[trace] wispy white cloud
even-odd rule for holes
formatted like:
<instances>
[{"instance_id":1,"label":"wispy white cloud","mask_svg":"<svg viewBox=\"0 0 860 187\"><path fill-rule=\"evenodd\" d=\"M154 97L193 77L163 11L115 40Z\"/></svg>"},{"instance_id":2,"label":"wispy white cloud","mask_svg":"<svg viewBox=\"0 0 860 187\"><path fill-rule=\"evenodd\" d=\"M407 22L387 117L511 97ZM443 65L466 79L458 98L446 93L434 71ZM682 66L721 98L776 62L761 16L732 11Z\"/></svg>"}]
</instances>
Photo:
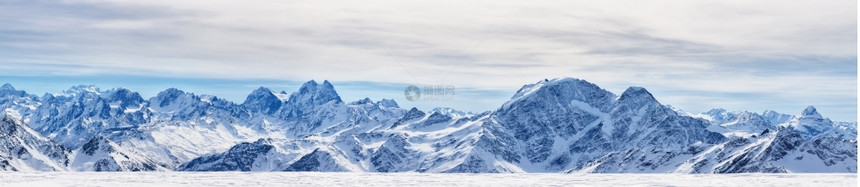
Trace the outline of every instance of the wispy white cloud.
<instances>
[{"instance_id":1,"label":"wispy white cloud","mask_svg":"<svg viewBox=\"0 0 860 187\"><path fill-rule=\"evenodd\" d=\"M534 2L512 1L475 2L451 1L310 1L290 2L263 0L233 1L221 0L199 1L66 0L62 1L4 1L0 7L0 70L12 75L154 75L166 77L289 80L327 79L344 82L381 82L403 84L452 84L458 87L500 91L517 89L523 84L549 77L575 77L589 80L618 93L630 85L642 85L661 95L663 101L693 111L723 104L728 100L736 101L738 109L773 108L789 111L800 105L829 105L839 119L856 119L857 32L856 1L681 1L548 1ZM791 103L784 106L768 106L779 103Z\"/></svg>"}]
</instances>

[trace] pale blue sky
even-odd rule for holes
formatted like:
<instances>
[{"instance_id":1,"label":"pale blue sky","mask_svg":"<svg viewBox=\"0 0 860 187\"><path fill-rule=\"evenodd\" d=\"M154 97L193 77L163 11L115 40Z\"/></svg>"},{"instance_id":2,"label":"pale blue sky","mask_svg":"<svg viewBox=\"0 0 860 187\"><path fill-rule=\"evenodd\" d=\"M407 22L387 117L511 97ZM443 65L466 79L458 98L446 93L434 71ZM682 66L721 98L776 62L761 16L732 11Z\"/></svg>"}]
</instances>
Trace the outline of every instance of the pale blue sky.
<instances>
[{"instance_id":1,"label":"pale blue sky","mask_svg":"<svg viewBox=\"0 0 860 187\"><path fill-rule=\"evenodd\" d=\"M798 113L810 104L816 106L823 115L836 120L857 120L857 1L649 1L545 1L539 2L511 1L474 2L450 1L279 1L259 0L237 1L156 1L88 0L44 1L12 0L0 3L0 80L32 93L58 92L78 84L94 84L103 88L127 87L149 97L166 88L173 87L200 94L211 94L241 103L247 93L260 85L293 93L301 83L310 80L330 80L345 100L393 98L402 106L426 109L442 106L478 112L497 108L522 86L545 78L572 77L584 79L618 94L629 86L644 86L662 102L690 112L702 112L714 107L760 112L766 109L792 114ZM410 84L440 84L457 86L456 96L450 102L408 102L403 97L403 89Z\"/></svg>"}]
</instances>

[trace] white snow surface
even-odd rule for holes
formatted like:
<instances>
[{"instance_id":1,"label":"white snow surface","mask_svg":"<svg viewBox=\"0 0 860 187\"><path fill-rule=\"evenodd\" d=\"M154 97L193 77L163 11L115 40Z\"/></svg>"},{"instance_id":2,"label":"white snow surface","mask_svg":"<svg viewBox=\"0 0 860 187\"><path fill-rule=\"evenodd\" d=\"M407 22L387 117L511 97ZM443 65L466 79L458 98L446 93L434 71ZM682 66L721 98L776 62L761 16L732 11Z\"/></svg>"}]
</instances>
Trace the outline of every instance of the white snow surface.
<instances>
[{"instance_id":1,"label":"white snow surface","mask_svg":"<svg viewBox=\"0 0 860 187\"><path fill-rule=\"evenodd\" d=\"M0 179L7 186L162 186L826 186L833 187L857 185L857 174L730 174L708 175L674 174L504 174L440 174L418 173L330 173L308 172L141 172L134 173L126 172L101 173L87 172L38 172L34 173L16 172L1 172Z\"/></svg>"}]
</instances>

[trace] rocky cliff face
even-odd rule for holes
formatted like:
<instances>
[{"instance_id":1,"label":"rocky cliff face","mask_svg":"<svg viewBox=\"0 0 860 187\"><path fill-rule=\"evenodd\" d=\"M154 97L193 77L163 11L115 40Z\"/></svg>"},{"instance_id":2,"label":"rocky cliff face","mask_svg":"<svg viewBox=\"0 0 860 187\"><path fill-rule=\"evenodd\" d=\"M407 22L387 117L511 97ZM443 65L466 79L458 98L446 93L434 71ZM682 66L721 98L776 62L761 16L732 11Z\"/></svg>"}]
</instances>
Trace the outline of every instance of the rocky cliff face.
<instances>
[{"instance_id":1,"label":"rocky cliff face","mask_svg":"<svg viewBox=\"0 0 860 187\"><path fill-rule=\"evenodd\" d=\"M18 119L1 113L0 115L4 116L0 120L0 171L67 171L70 164L70 160L71 151L51 140L42 136L37 132L31 129Z\"/></svg>"},{"instance_id":2,"label":"rocky cliff face","mask_svg":"<svg viewBox=\"0 0 860 187\"><path fill-rule=\"evenodd\" d=\"M167 170L155 162L150 160L139 154L121 147L115 143L102 136L96 136L82 146L76 152L72 167L77 171L163 171Z\"/></svg>"}]
</instances>

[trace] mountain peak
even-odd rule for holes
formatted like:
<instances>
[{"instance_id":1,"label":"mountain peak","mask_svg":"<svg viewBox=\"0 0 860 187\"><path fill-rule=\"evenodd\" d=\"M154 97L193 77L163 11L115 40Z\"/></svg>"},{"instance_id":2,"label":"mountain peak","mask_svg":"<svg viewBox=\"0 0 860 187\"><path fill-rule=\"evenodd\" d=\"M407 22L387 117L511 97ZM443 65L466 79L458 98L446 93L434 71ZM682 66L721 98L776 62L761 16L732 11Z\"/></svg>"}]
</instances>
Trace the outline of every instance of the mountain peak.
<instances>
[{"instance_id":1,"label":"mountain peak","mask_svg":"<svg viewBox=\"0 0 860 187\"><path fill-rule=\"evenodd\" d=\"M68 96L71 95L86 95L86 93L90 93L98 95L101 94L100 88L94 85L76 85L78 86L73 86L59 94L60 95L64 95Z\"/></svg>"},{"instance_id":2,"label":"mountain peak","mask_svg":"<svg viewBox=\"0 0 860 187\"><path fill-rule=\"evenodd\" d=\"M109 102L114 102L118 101L121 102L121 106L124 108L129 106L138 105L145 101L140 94L129 89L120 87L111 90L107 92L108 96L107 98Z\"/></svg>"},{"instance_id":3,"label":"mountain peak","mask_svg":"<svg viewBox=\"0 0 860 187\"><path fill-rule=\"evenodd\" d=\"M269 88L264 87L260 87L250 93L241 105L253 111L258 112L270 113L275 111L279 109L283 102Z\"/></svg>"},{"instance_id":4,"label":"mountain peak","mask_svg":"<svg viewBox=\"0 0 860 187\"><path fill-rule=\"evenodd\" d=\"M9 114L4 111L3 110L1 114L0 112L0 116L2 116L2 120L1 118L0 121L12 123L18 123L19 119L18 119L13 116Z\"/></svg>"},{"instance_id":5,"label":"mountain peak","mask_svg":"<svg viewBox=\"0 0 860 187\"><path fill-rule=\"evenodd\" d=\"M274 93L269 88L261 86L261 87L258 88L251 92L253 93L250 94L261 94Z\"/></svg>"},{"instance_id":6,"label":"mountain peak","mask_svg":"<svg viewBox=\"0 0 860 187\"><path fill-rule=\"evenodd\" d=\"M320 85L314 80L310 80L310 81L304 83L301 87L302 88L315 88Z\"/></svg>"},{"instance_id":7,"label":"mountain peak","mask_svg":"<svg viewBox=\"0 0 860 187\"><path fill-rule=\"evenodd\" d=\"M187 94L183 91L175 88L169 88L157 94L153 101L151 101L152 104L156 104L157 102L157 106L161 107L165 107L176 101L179 98Z\"/></svg>"},{"instance_id":8,"label":"mountain peak","mask_svg":"<svg viewBox=\"0 0 860 187\"><path fill-rule=\"evenodd\" d=\"M307 105L305 104L316 105L321 105L334 100L337 104L343 102L330 82L326 80L320 86L316 81L312 80L303 84L297 93L295 93L290 97L289 101L298 104Z\"/></svg>"},{"instance_id":9,"label":"mountain peak","mask_svg":"<svg viewBox=\"0 0 860 187\"><path fill-rule=\"evenodd\" d=\"M632 86L628 88L622 93L621 97L640 97L646 99L650 99L654 100L653 95L649 92L645 88L636 86Z\"/></svg>"},{"instance_id":10,"label":"mountain peak","mask_svg":"<svg viewBox=\"0 0 860 187\"><path fill-rule=\"evenodd\" d=\"M782 124L788 121L792 118L792 115L784 114L771 110L766 110L760 115L764 118L768 120L771 124L776 125Z\"/></svg>"},{"instance_id":11,"label":"mountain peak","mask_svg":"<svg viewBox=\"0 0 860 187\"><path fill-rule=\"evenodd\" d=\"M7 83L3 84L1 87L0 85L0 90L16 91L15 90L15 89L10 83Z\"/></svg>"},{"instance_id":12,"label":"mountain peak","mask_svg":"<svg viewBox=\"0 0 860 187\"><path fill-rule=\"evenodd\" d=\"M70 88L69 91L86 92L100 93L99 88L99 87L95 85L78 85Z\"/></svg>"},{"instance_id":13,"label":"mountain peak","mask_svg":"<svg viewBox=\"0 0 860 187\"><path fill-rule=\"evenodd\" d=\"M176 88L170 88L158 93L156 97L163 98L170 98L185 94L185 92Z\"/></svg>"},{"instance_id":14,"label":"mountain peak","mask_svg":"<svg viewBox=\"0 0 860 187\"><path fill-rule=\"evenodd\" d=\"M631 86L623 92L618 100L619 103L629 103L642 106L647 105L652 103L659 104L659 102L653 97L654 96L643 87ZM638 108L640 107L635 107Z\"/></svg>"},{"instance_id":15,"label":"mountain peak","mask_svg":"<svg viewBox=\"0 0 860 187\"><path fill-rule=\"evenodd\" d=\"M131 94L135 93L135 92L127 88L122 87L119 87L112 89L108 91L109 93L116 94Z\"/></svg>"},{"instance_id":16,"label":"mountain peak","mask_svg":"<svg viewBox=\"0 0 860 187\"><path fill-rule=\"evenodd\" d=\"M399 120L393 124L392 128L396 127L405 123L411 120L419 119L425 116L427 114L414 107L413 107Z\"/></svg>"},{"instance_id":17,"label":"mountain peak","mask_svg":"<svg viewBox=\"0 0 860 187\"><path fill-rule=\"evenodd\" d=\"M382 106L394 108L399 108L399 106L395 100L391 99L383 99L379 101L376 103Z\"/></svg>"},{"instance_id":18,"label":"mountain peak","mask_svg":"<svg viewBox=\"0 0 860 187\"><path fill-rule=\"evenodd\" d=\"M810 139L821 134L834 132L835 127L832 121L826 118L824 118L818 113L816 108L812 106L808 106L798 115L796 115L790 120L786 123L780 126L786 127L796 131L801 134L805 138Z\"/></svg>"},{"instance_id":19,"label":"mountain peak","mask_svg":"<svg viewBox=\"0 0 860 187\"><path fill-rule=\"evenodd\" d=\"M521 89L520 88L512 98L512 100L533 94L535 92L545 87L551 87L562 84L563 85L579 85L577 84L594 85L586 81L574 78L566 77L567 78L562 78L546 79L538 81L537 83L524 85Z\"/></svg>"},{"instance_id":20,"label":"mountain peak","mask_svg":"<svg viewBox=\"0 0 860 187\"><path fill-rule=\"evenodd\" d=\"M766 115L781 114L773 110L764 110L762 113L762 115Z\"/></svg>"},{"instance_id":21,"label":"mountain peak","mask_svg":"<svg viewBox=\"0 0 860 187\"><path fill-rule=\"evenodd\" d=\"M247 103L252 100L265 97L265 98L269 98L274 97L276 100L277 98L273 91L266 87L262 87L262 86L254 90L249 94L244 102L245 103Z\"/></svg>"},{"instance_id":22,"label":"mountain peak","mask_svg":"<svg viewBox=\"0 0 860 187\"><path fill-rule=\"evenodd\" d=\"M19 91L14 88L11 84L7 83L4 83L0 89L0 97L6 96L9 95L14 95L19 97L23 97L27 94L26 93L25 91Z\"/></svg>"},{"instance_id":23,"label":"mountain peak","mask_svg":"<svg viewBox=\"0 0 860 187\"><path fill-rule=\"evenodd\" d=\"M319 84L314 80L310 80L302 85L300 89L300 92L304 90L308 91L317 90L329 90L333 91L334 89L333 85L327 80L323 80L325 81L321 84Z\"/></svg>"},{"instance_id":24,"label":"mountain peak","mask_svg":"<svg viewBox=\"0 0 860 187\"><path fill-rule=\"evenodd\" d=\"M718 114L722 113L727 112L727 110L723 108L715 108L710 110L704 113L708 114Z\"/></svg>"},{"instance_id":25,"label":"mountain peak","mask_svg":"<svg viewBox=\"0 0 860 187\"><path fill-rule=\"evenodd\" d=\"M106 138L102 136L97 135L89 140L89 141L82 146L81 149L85 154L89 155L93 155L99 150L110 153L110 152L114 152L114 148L115 149L113 145L111 145L112 142Z\"/></svg>"},{"instance_id":26,"label":"mountain peak","mask_svg":"<svg viewBox=\"0 0 860 187\"><path fill-rule=\"evenodd\" d=\"M452 108L444 107L436 107L431 110L431 112L440 114L445 115L447 115L452 116L450 115L457 116L470 116L474 115L473 113L464 111L460 111Z\"/></svg>"},{"instance_id":27,"label":"mountain peak","mask_svg":"<svg viewBox=\"0 0 860 187\"><path fill-rule=\"evenodd\" d=\"M119 96L128 95L135 95L133 94L137 93L131 90L126 88L119 87L114 89L113 89L107 92L111 93L111 95Z\"/></svg>"},{"instance_id":28,"label":"mountain peak","mask_svg":"<svg viewBox=\"0 0 860 187\"><path fill-rule=\"evenodd\" d=\"M365 98L349 103L351 105L361 105L370 103L374 103L373 102L370 98L365 97Z\"/></svg>"},{"instance_id":29,"label":"mountain peak","mask_svg":"<svg viewBox=\"0 0 860 187\"><path fill-rule=\"evenodd\" d=\"M816 108L813 106L808 106L801 114L802 117L817 118L822 118L822 116L818 113Z\"/></svg>"},{"instance_id":30,"label":"mountain peak","mask_svg":"<svg viewBox=\"0 0 860 187\"><path fill-rule=\"evenodd\" d=\"M530 105L527 103L554 103L552 105L556 105L555 103L569 103L572 101L578 101L583 102L607 112L611 107L612 100L616 97L614 94L601 88L594 84L586 81L574 78L555 78L553 79L545 79L532 84L525 85L507 102L501 108L508 109L512 107Z\"/></svg>"},{"instance_id":31,"label":"mountain peak","mask_svg":"<svg viewBox=\"0 0 860 187\"><path fill-rule=\"evenodd\" d=\"M13 137L12 134L16 133L17 132L19 127L18 128L19 123L16 119L8 114L4 113L2 115L2 119L0 119L0 134L0 138Z\"/></svg>"}]
</instances>

